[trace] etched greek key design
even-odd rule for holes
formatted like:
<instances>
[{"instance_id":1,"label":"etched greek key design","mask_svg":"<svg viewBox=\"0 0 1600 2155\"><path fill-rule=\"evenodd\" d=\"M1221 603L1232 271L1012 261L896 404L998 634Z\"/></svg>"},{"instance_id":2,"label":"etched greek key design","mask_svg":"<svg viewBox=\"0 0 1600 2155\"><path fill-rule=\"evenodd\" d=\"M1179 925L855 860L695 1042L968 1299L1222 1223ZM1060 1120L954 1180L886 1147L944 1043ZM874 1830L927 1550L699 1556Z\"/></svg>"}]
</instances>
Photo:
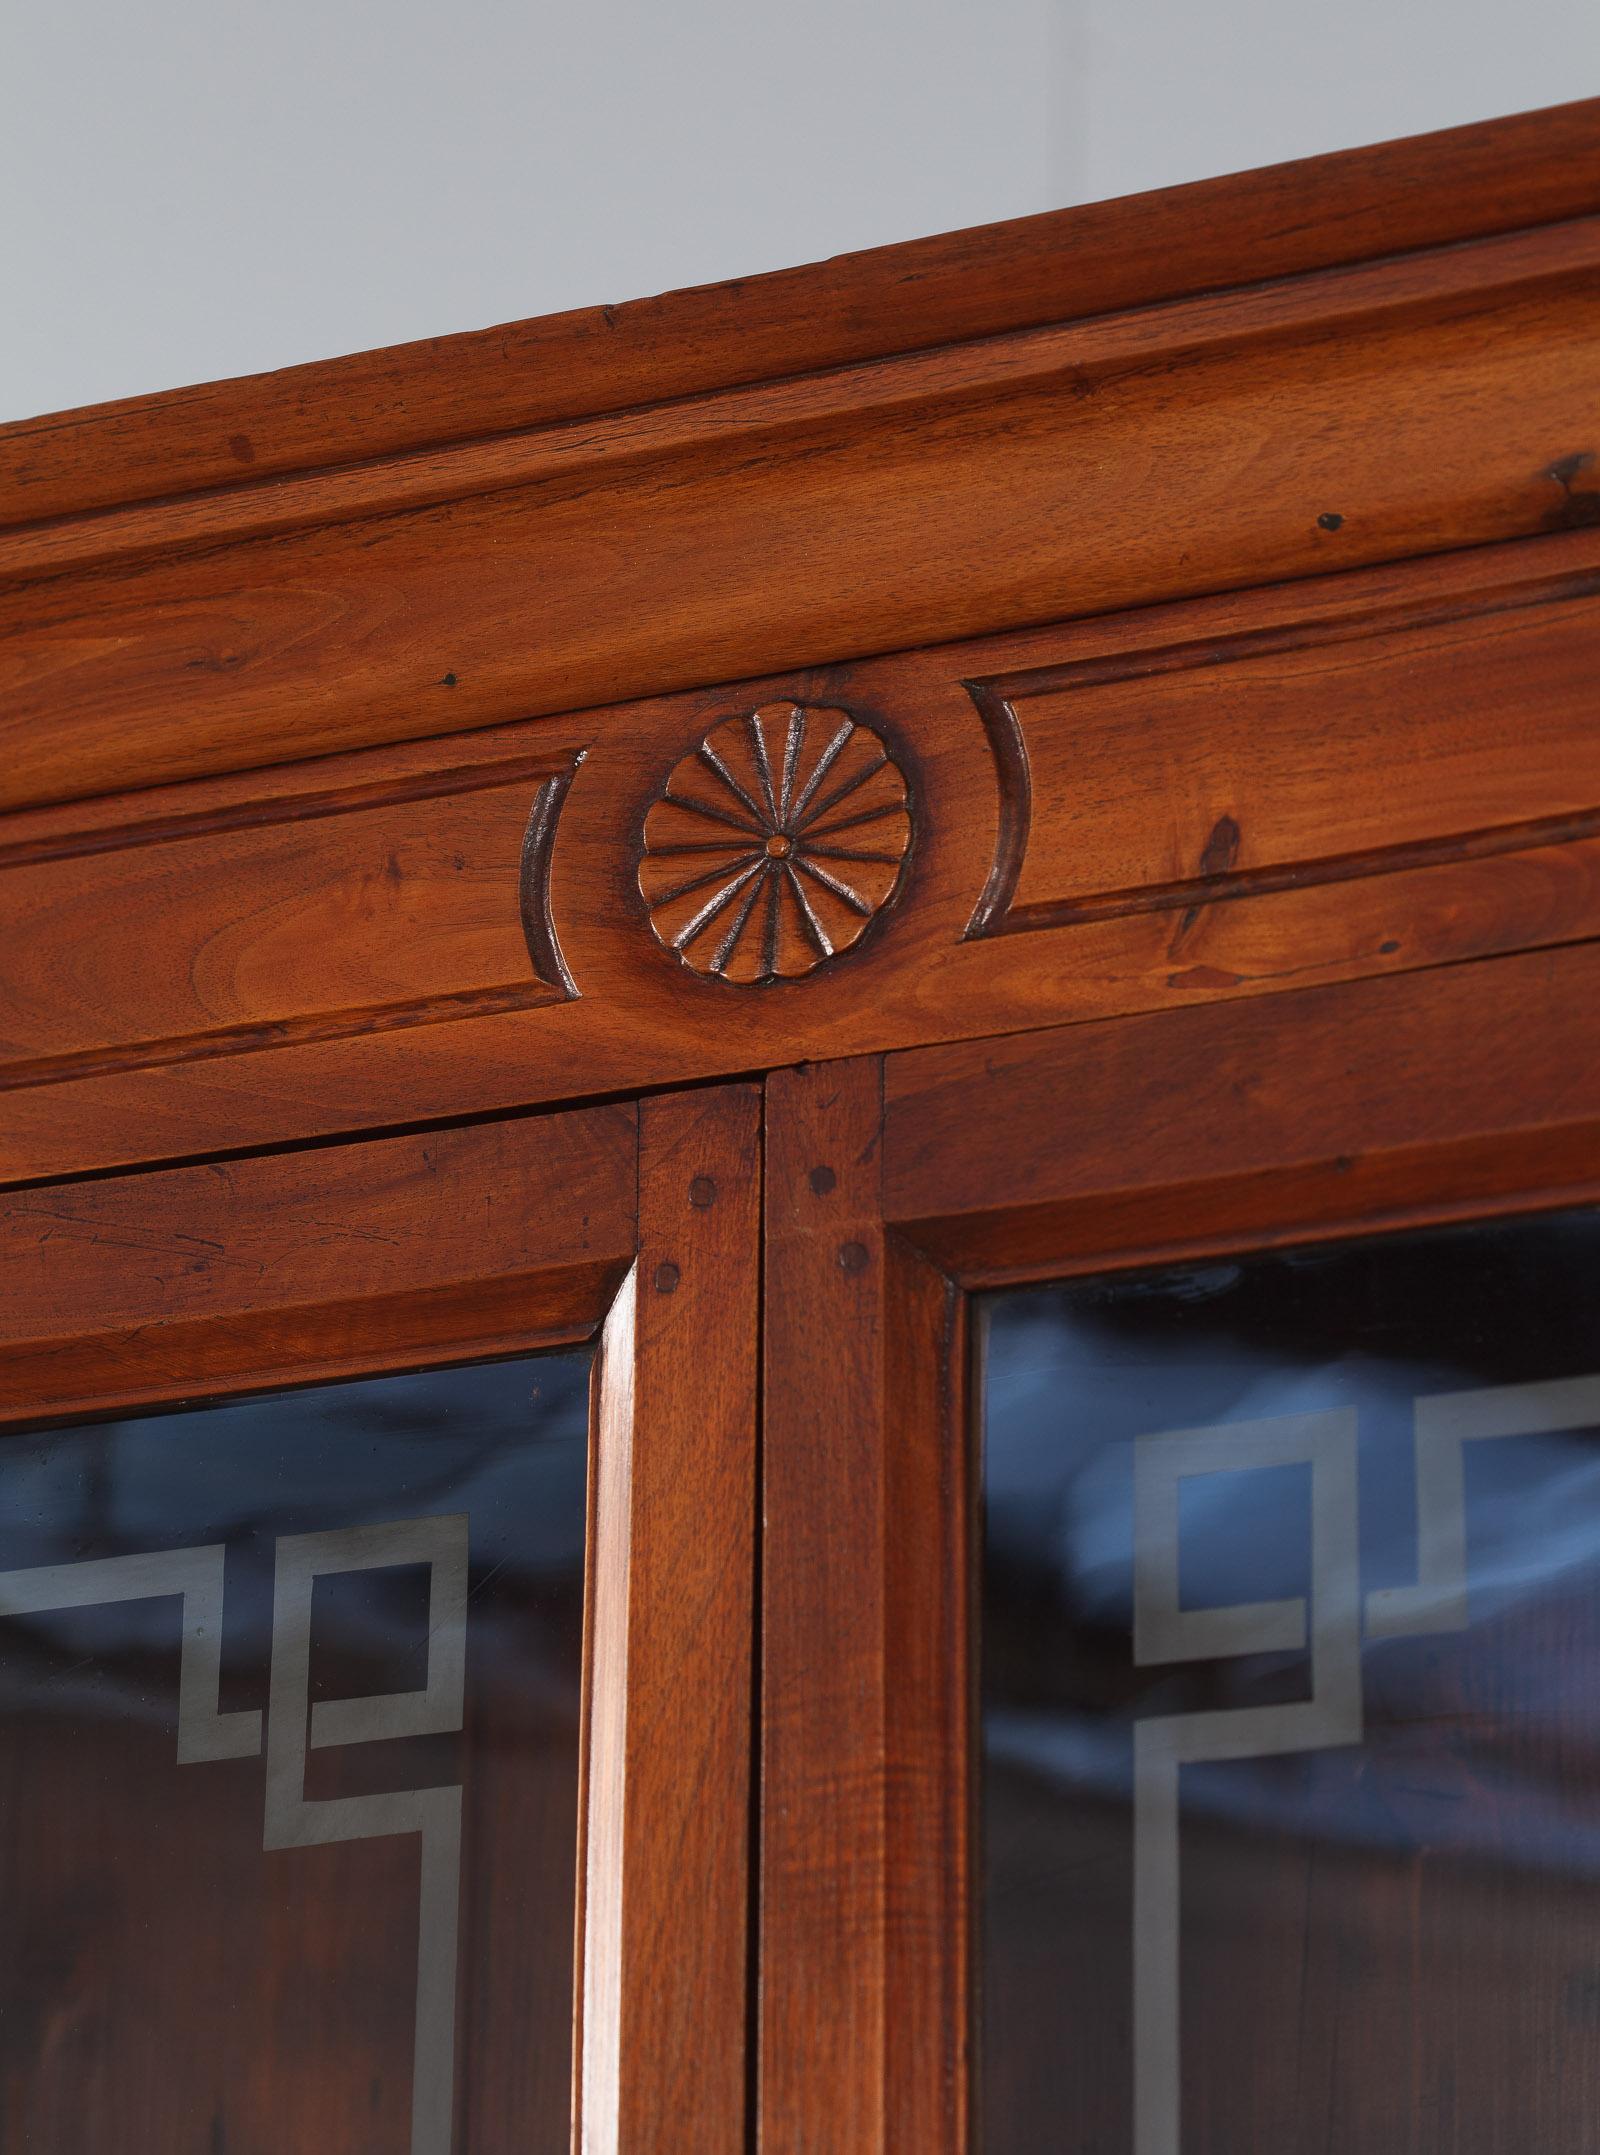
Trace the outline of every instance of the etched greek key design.
<instances>
[{"instance_id":1,"label":"etched greek key design","mask_svg":"<svg viewBox=\"0 0 1600 2155\"><path fill-rule=\"evenodd\" d=\"M1468 1442L1542 1434L1600 1424L1600 1375L1421 1397L1414 1404L1414 1451L1418 1546L1417 1579L1415 1585L1373 1590L1366 1599L1366 1630L1373 1637L1418 1636L1466 1629L1469 1618L1463 1446Z\"/></svg>"},{"instance_id":2,"label":"etched greek key design","mask_svg":"<svg viewBox=\"0 0 1600 2155\"><path fill-rule=\"evenodd\" d=\"M0 1572L0 1618L172 1596L182 1599L177 1760L179 1764L256 1755L261 1749L262 1717L259 1711L221 1712L218 1705L224 1546L210 1545Z\"/></svg>"},{"instance_id":3,"label":"etched greek key design","mask_svg":"<svg viewBox=\"0 0 1600 2155\"><path fill-rule=\"evenodd\" d=\"M467 1515L456 1514L284 1537L277 1542L268 1701L263 1848L271 1851L414 1832L419 1837L421 1870L410 2155L450 2155L453 2133L453 2084L462 1793L459 1785L312 1801L304 1797L306 1750L458 1730L463 1726L468 1534ZM222 1712L218 1704L225 1550L220 1544L0 1572L0 1618L173 1595L182 1602L177 1761L182 1764L259 1755L264 1716L258 1710ZM429 1572L427 1679L422 1689L308 1702L312 1592L318 1577L397 1565L427 1565Z\"/></svg>"},{"instance_id":4,"label":"etched greek key design","mask_svg":"<svg viewBox=\"0 0 1600 2155\"><path fill-rule=\"evenodd\" d=\"M1353 1410L1333 1410L1139 1438L1134 1459L1134 1658L1139 1665L1288 1651L1311 1646L1311 1698L1288 1704L1146 1718L1136 1723L1134 1735L1135 2147L1138 2155L1177 2155L1179 2143L1179 1770L1186 1763L1246 1758L1359 1742L1363 1731L1359 1655L1356 1416ZM1179 1608L1179 1483L1187 1477L1309 1462L1312 1472L1311 1592L1307 1598L1194 1610Z\"/></svg>"},{"instance_id":5,"label":"etched greek key design","mask_svg":"<svg viewBox=\"0 0 1600 2155\"><path fill-rule=\"evenodd\" d=\"M1357 1430L1355 1410L1342 1409L1143 1436L1134 1445L1134 1659L1141 1666L1310 1649L1310 1698L1280 1705L1148 1717L1134 1729L1134 2140L1136 2155L1180 2155L1179 1782L1183 1764L1267 1756L1362 1742L1363 1710L1360 1652L1363 1618L1368 1637L1413 1637L1465 1629L1470 1619L1463 1447L1468 1443L1600 1425L1600 1375L1419 1397L1413 1405L1417 1544L1416 1583L1375 1589L1362 1600L1359 1575ZM1179 1605L1179 1486L1185 1478L1303 1463L1311 1467L1311 1575L1307 1597L1186 1610Z\"/></svg>"}]
</instances>

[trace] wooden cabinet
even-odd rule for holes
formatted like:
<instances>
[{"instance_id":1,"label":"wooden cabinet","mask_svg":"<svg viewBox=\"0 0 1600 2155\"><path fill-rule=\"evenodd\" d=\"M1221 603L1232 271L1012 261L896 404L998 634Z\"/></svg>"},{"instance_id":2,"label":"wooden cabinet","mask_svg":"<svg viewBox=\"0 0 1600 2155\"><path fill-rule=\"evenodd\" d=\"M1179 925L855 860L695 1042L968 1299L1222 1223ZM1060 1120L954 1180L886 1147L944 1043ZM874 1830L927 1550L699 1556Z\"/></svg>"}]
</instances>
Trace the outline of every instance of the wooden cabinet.
<instances>
[{"instance_id":1,"label":"wooden cabinet","mask_svg":"<svg viewBox=\"0 0 1600 2155\"><path fill-rule=\"evenodd\" d=\"M1600 2099L1592 1809L1600 1702L1589 1608L1600 1353L1585 1331L1600 1139L1600 106L1586 105L689 294L0 429L0 1416L0 1798L7 1816L0 2140L48 2155L498 2155L501 2149L1180 2154L1326 2142L1386 2155L1591 2147Z\"/></svg>"}]
</instances>

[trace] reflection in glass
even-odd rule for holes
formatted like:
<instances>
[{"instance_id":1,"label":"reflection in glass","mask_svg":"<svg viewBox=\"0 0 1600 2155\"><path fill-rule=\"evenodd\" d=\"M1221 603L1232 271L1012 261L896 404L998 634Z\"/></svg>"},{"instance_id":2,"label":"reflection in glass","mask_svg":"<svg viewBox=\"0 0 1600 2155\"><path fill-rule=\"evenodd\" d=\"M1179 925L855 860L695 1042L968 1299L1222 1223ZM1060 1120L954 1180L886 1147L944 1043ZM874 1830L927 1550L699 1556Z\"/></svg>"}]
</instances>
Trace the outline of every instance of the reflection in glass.
<instances>
[{"instance_id":1,"label":"reflection in glass","mask_svg":"<svg viewBox=\"0 0 1600 2155\"><path fill-rule=\"evenodd\" d=\"M1600 1217L1574 1214L1464 1227L1015 1292L990 1302L984 1391L982 2105L986 2155L1499 2154L1579 2155L1600 2142Z\"/></svg>"},{"instance_id":2,"label":"reflection in glass","mask_svg":"<svg viewBox=\"0 0 1600 2155\"><path fill-rule=\"evenodd\" d=\"M377 1378L102 1423L0 1435L0 2148L59 2155L268 2155L313 2148L340 2155L469 2155L500 2148L563 2150L568 2142L589 1356L568 1354Z\"/></svg>"}]
</instances>

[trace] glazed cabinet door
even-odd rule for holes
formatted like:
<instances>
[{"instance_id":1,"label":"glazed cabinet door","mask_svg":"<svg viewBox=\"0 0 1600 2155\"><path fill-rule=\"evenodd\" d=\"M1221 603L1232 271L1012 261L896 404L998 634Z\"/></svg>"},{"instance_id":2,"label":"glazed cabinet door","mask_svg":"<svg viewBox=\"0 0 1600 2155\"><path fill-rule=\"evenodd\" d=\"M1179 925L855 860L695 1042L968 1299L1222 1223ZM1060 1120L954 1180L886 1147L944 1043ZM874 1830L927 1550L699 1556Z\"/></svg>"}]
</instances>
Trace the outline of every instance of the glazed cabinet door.
<instances>
[{"instance_id":1,"label":"glazed cabinet door","mask_svg":"<svg viewBox=\"0 0 1600 2155\"><path fill-rule=\"evenodd\" d=\"M490 2151L742 2148L759 1114L751 1088L719 1088L661 1100L12 1192L0 1228L9 1288L0 1312L0 1893L6 1941L0 2003L0 2145L47 2155L490 2155Z\"/></svg>"},{"instance_id":2,"label":"glazed cabinet door","mask_svg":"<svg viewBox=\"0 0 1600 2155\"><path fill-rule=\"evenodd\" d=\"M1600 1323L1600 951L1587 947L785 1074L768 1097L762 2148L982 2150L984 2155L1228 2155L1240 2149L1361 2149L1364 2155L1580 2155L1600 2128Z\"/></svg>"}]
</instances>

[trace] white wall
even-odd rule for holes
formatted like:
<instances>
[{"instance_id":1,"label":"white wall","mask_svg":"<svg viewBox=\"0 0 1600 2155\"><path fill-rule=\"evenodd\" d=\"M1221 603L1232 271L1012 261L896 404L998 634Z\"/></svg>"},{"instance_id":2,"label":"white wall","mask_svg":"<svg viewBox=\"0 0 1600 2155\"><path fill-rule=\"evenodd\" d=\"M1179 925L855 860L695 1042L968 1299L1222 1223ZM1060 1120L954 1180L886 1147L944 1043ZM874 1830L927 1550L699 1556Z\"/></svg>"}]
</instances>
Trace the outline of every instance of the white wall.
<instances>
[{"instance_id":1,"label":"white wall","mask_svg":"<svg viewBox=\"0 0 1600 2155\"><path fill-rule=\"evenodd\" d=\"M1094 0L581 0L578 6L501 0L12 0L0 9L0 419L806 261L839 251L1600 92L1600 0Z\"/></svg>"}]
</instances>

